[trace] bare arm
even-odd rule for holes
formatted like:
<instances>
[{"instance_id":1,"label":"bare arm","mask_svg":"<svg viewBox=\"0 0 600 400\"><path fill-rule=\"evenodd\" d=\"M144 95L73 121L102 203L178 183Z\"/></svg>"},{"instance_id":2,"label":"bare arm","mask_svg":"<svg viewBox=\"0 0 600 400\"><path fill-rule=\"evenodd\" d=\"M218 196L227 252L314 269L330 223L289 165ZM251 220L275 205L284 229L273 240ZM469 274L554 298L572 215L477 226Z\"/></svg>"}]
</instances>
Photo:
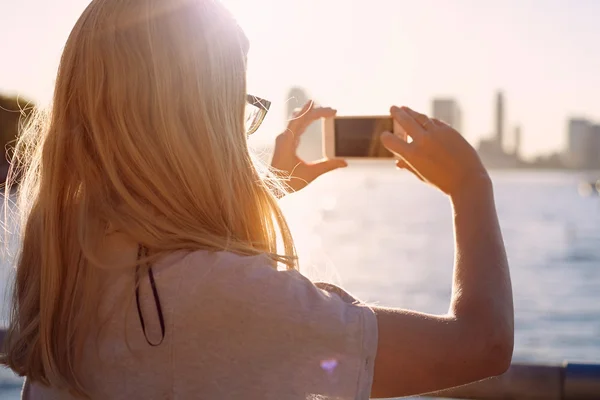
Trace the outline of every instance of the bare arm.
<instances>
[{"instance_id":1,"label":"bare arm","mask_svg":"<svg viewBox=\"0 0 600 400\"><path fill-rule=\"evenodd\" d=\"M513 344L513 314L512 295L508 265L493 198L492 184L474 151L458 133L444 124L430 122L426 138L420 135L419 114L403 113L393 110L393 115L413 138L413 144L398 143L394 137L383 138L384 145L403 157L398 166L410 170L421 179L436 186L449 195L454 209L455 259L452 297L447 315L438 316L397 309L375 308L378 320L379 338L372 397L397 397L430 392L467 383L503 373L510 366Z\"/></svg>"}]
</instances>

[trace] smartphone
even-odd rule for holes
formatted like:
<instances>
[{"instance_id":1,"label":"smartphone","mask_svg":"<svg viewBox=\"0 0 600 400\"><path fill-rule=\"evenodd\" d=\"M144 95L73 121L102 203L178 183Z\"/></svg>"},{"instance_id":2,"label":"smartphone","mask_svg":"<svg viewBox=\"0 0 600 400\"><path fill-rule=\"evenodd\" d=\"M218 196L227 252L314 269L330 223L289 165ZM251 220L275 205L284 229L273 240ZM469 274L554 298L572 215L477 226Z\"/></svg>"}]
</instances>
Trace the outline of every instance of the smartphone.
<instances>
[{"instance_id":1,"label":"smartphone","mask_svg":"<svg viewBox=\"0 0 600 400\"><path fill-rule=\"evenodd\" d=\"M388 151L382 144L380 140L380 135L385 131L391 132L406 140L406 135L400 126L389 116L337 116L323 120L323 142L325 157L330 158L357 159L391 159L395 158L394 154Z\"/></svg>"}]
</instances>

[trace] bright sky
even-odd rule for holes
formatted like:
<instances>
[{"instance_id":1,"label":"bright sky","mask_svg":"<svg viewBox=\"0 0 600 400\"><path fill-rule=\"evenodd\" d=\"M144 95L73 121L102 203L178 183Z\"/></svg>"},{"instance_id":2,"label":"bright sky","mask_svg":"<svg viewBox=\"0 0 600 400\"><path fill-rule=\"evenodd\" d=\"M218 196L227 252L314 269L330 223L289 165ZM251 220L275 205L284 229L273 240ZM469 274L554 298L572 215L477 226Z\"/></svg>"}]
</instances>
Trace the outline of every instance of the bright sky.
<instances>
[{"instance_id":1,"label":"bright sky","mask_svg":"<svg viewBox=\"0 0 600 400\"><path fill-rule=\"evenodd\" d=\"M504 89L509 136L515 124L522 126L525 155L561 149L565 145L567 117L583 115L600 123L600 52L596 49L600 39L600 0L369 0L224 0L240 21L251 41L249 73L249 91L274 102L272 110L256 140L270 140L283 126L287 90L293 85L302 85L319 103L336 108L343 114L378 114L386 112L391 104L404 104L428 113L433 96L452 96L458 100L463 112L463 133L473 142L493 131L493 102L496 89ZM0 90L20 94L44 103L50 99L59 57L69 31L89 0L0 0Z\"/></svg>"}]
</instances>

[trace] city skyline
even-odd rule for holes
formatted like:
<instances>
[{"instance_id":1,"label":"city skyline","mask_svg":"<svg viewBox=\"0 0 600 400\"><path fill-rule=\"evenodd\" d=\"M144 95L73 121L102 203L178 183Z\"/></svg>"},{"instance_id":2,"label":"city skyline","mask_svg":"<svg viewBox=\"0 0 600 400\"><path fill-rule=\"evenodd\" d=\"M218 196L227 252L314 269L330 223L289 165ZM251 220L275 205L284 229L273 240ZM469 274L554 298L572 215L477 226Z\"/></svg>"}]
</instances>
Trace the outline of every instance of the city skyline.
<instances>
[{"instance_id":1,"label":"city skyline","mask_svg":"<svg viewBox=\"0 0 600 400\"><path fill-rule=\"evenodd\" d=\"M248 71L248 90L273 102L270 114L253 140L269 142L284 128L289 88L297 83L306 88L324 105L336 108L342 114L378 114L387 112L391 104L406 104L418 110L428 112L431 98L454 96L465 111L461 132L474 144L491 133L495 113L489 106L498 87L503 89L509 106L505 111L506 121L517 121L523 130L522 152L525 157L555 152L568 144L568 121L572 116L600 121L600 108L596 99L600 83L600 53L589 51L600 39L600 29L593 16L600 14L600 3L588 0L569 1L511 0L491 4L473 0L411 2L407 0L374 0L366 7L363 2L348 0L307 0L300 2L223 0L239 20L251 42ZM88 0L30 0L26 2L5 2L0 5L0 14L6 16L0 32L6 38L18 36L18 40L5 40L1 46L7 62L0 64L0 92L21 94L43 104L50 99L58 60L65 40L76 19L87 4ZM396 23L380 24L382 15L390 16ZM508 135L514 128L511 123L505 127Z\"/></svg>"},{"instance_id":2,"label":"city skyline","mask_svg":"<svg viewBox=\"0 0 600 400\"><path fill-rule=\"evenodd\" d=\"M588 169L600 169L600 125L588 120L579 118L572 118L568 120L567 145L557 151L538 155L534 158L529 160L522 157L521 152L522 132L518 121L507 121L504 111L507 105L502 89L495 92L495 101L492 106L494 110L494 117L492 133L481 137L479 141L472 144L476 149L485 165L491 169L573 169L577 170ZM300 139L298 150L300 157L307 161L312 161L323 157L323 149L322 127L319 120L310 125ZM432 98L430 115L447 123L456 129L460 128L463 112L458 101L454 97ZM307 90L299 86L294 86L288 90L288 108L285 115L286 120L291 118L295 110L301 107L309 98ZM514 122L512 134L507 132L510 122ZM512 138L512 146L506 146L506 137ZM272 147L268 144L262 149L268 149Z\"/></svg>"}]
</instances>

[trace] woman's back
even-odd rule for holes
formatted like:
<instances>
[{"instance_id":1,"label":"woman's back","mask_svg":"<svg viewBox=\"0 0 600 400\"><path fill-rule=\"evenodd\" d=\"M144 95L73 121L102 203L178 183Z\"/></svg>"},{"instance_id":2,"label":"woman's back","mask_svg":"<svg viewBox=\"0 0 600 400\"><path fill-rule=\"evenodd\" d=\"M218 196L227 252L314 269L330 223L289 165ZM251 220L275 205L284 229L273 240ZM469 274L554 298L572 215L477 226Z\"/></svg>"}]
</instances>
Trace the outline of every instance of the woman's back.
<instances>
[{"instance_id":1,"label":"woman's back","mask_svg":"<svg viewBox=\"0 0 600 400\"><path fill-rule=\"evenodd\" d=\"M225 252L178 252L166 257L153 267L156 284L165 323L164 342L152 348L147 341L138 318L133 288L134 270L108 270L102 273L103 294L97 331L88 338L80 367L82 381L92 398L121 399L144 398L217 398L306 399L317 393L323 398L350 399L368 397L373 374L373 365L377 344L377 328L375 316L371 309L361 305L341 290L330 285L321 285L325 290L319 289L296 271L276 271L266 256L245 257ZM143 279L140 288L141 309L146 324L148 340L153 343L160 342L161 333L156 306L148 280ZM34 383L27 386L24 399L75 399L62 391Z\"/></svg>"}]
</instances>

